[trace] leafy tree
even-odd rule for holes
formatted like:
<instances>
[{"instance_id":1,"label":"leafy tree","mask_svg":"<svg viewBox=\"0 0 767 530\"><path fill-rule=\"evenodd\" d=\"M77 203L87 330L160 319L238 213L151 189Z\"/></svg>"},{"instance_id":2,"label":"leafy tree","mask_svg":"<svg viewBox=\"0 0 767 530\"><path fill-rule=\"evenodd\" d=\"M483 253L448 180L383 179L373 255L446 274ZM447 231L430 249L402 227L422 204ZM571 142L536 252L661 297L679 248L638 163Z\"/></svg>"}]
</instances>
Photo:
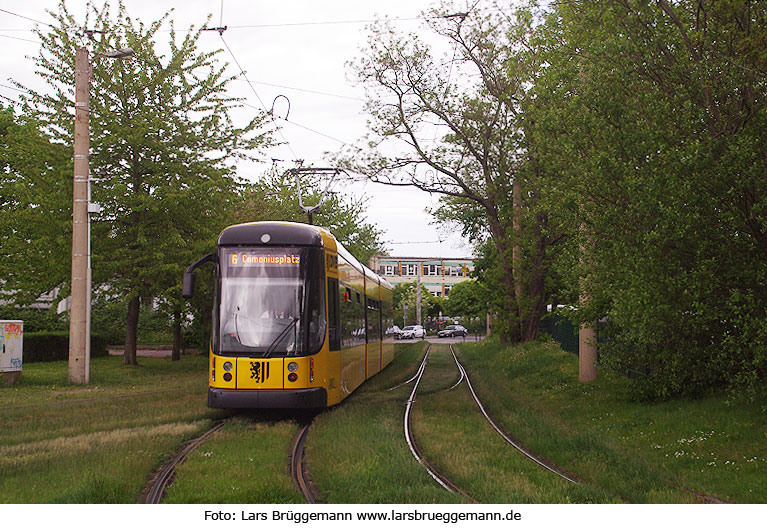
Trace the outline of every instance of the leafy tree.
<instances>
[{"instance_id":1,"label":"leafy tree","mask_svg":"<svg viewBox=\"0 0 767 530\"><path fill-rule=\"evenodd\" d=\"M417 282L399 284L393 288L393 304L394 320L397 325L412 325L419 324L416 319L417 317ZM442 308L442 300L430 293L426 287L421 285L421 310L422 318L429 317L437 317ZM405 304L408 308L405 316L404 309Z\"/></svg>"},{"instance_id":2,"label":"leafy tree","mask_svg":"<svg viewBox=\"0 0 767 530\"><path fill-rule=\"evenodd\" d=\"M535 338L544 305L546 269L549 265L549 248L561 238L550 230L547 214L537 209L539 167L530 159L523 130L524 122L523 104L540 66L540 57L522 52L528 44L534 22L528 9L517 10L510 18L493 9L484 10L475 5L470 12L459 12L447 1L424 17L434 35L453 48L452 58L436 59L422 37L416 34L402 35L385 23L373 28L364 55L353 65L358 79L369 89L367 108L371 116L370 150L348 154L347 164L376 181L399 186L413 186L422 190L443 195L442 206L435 212L440 220L458 222L467 234L490 240L497 250L503 320L499 329L502 339L527 340ZM393 151L380 146L396 145Z\"/></svg>"},{"instance_id":3,"label":"leafy tree","mask_svg":"<svg viewBox=\"0 0 767 530\"><path fill-rule=\"evenodd\" d=\"M84 20L76 21L61 1L50 33L37 32L43 44L41 54L33 59L39 74L52 88L48 94L33 92L22 100L25 112L36 117L55 140L68 147L72 145L74 59L76 48L88 47L92 57L90 101L91 148L91 171L101 179L93 190L94 200L102 205L102 212L95 220L92 233L94 283L108 290L111 296L127 300L125 364L136 364L136 332L141 300L155 297L173 301L180 307L180 279L185 268L226 223L227 211L238 190L234 162L254 155L269 142L268 132L263 132L264 116L258 116L242 127L234 125L229 113L239 102L225 95L230 80L217 58L219 52L199 52L197 45L202 30L193 27L178 35L168 15L147 25L130 17L121 2L114 17L108 4L100 9L89 2ZM101 57L106 51L128 47L135 51L135 59L111 62ZM167 56L158 50L156 39L166 21L170 26ZM57 229L66 234L64 223Z\"/></svg>"},{"instance_id":4,"label":"leafy tree","mask_svg":"<svg viewBox=\"0 0 767 530\"><path fill-rule=\"evenodd\" d=\"M69 260L63 259L71 254L71 198L72 194L71 155L62 145L52 142L42 128L40 123L29 117L16 115L13 109L0 105L0 166L2 173L0 181L0 231L3 235L0 251L0 288L3 300L22 306L29 306L41 295L61 285L69 272ZM70 230L61 229L68 225Z\"/></svg>"},{"instance_id":5,"label":"leafy tree","mask_svg":"<svg viewBox=\"0 0 767 530\"><path fill-rule=\"evenodd\" d=\"M488 293L486 288L476 280L468 280L459 283L452 287L445 305L445 310L447 314L453 317L461 317L469 319L476 319L485 317L489 309L488 300Z\"/></svg>"},{"instance_id":6,"label":"leafy tree","mask_svg":"<svg viewBox=\"0 0 767 530\"><path fill-rule=\"evenodd\" d=\"M381 254L385 251L381 238L382 230L367 222L365 216L365 200L342 194L331 192L324 197L320 210L314 214L313 224L327 228L361 263L367 263L372 255ZM248 184L243 188L242 200L236 209L233 218L233 222L246 222L266 220L307 223L306 213L299 206L298 186L294 176L286 172L273 171L263 176L258 182ZM319 204L324 188L323 184L304 175L301 187L303 195L302 201L306 206Z\"/></svg>"},{"instance_id":7,"label":"leafy tree","mask_svg":"<svg viewBox=\"0 0 767 530\"><path fill-rule=\"evenodd\" d=\"M571 299L582 279L592 298L577 314L584 322L605 315L613 329L610 341L602 346L602 361L620 369L641 365L648 367L650 376L637 382L641 394L654 397L697 391L722 382L754 390L767 378L767 216L767 153L763 135L767 121L764 75L767 65L763 43L767 40L767 6L757 2L642 2L615 0L603 2L571 2L556 4L539 33L548 68L536 81L535 96L528 108L527 135L535 138L536 155L549 170L543 186L551 210L569 220L569 243L562 253L558 271L569 281Z\"/></svg>"}]
</instances>

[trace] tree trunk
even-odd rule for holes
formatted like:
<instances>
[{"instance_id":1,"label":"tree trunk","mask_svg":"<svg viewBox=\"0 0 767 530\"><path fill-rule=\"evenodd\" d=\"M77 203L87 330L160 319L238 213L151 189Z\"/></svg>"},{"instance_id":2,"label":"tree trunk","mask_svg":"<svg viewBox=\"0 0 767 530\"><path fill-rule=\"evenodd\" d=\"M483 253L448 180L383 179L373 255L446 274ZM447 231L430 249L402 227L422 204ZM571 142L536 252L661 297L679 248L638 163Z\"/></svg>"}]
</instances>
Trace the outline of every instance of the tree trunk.
<instances>
[{"instance_id":1,"label":"tree trunk","mask_svg":"<svg viewBox=\"0 0 767 530\"><path fill-rule=\"evenodd\" d=\"M522 249L521 245L522 237L522 189L520 177L515 177L512 183L512 215L513 219L512 250L512 271L514 290L519 318L518 319L520 328L521 340L525 341L526 332L525 327L525 312L523 293L523 288L524 284L522 276L523 267L522 264Z\"/></svg>"},{"instance_id":2,"label":"tree trunk","mask_svg":"<svg viewBox=\"0 0 767 530\"><path fill-rule=\"evenodd\" d=\"M535 225L533 229L535 240L534 254L530 260L531 267L528 272L530 277L527 287L528 288L527 311L523 316L522 331L522 342L537 339L540 321L545 310L545 282L547 271L546 255L548 248L543 232L547 222L546 213L535 215Z\"/></svg>"},{"instance_id":3,"label":"tree trunk","mask_svg":"<svg viewBox=\"0 0 767 530\"><path fill-rule=\"evenodd\" d=\"M516 299L513 266L509 259L510 251L506 239L507 235L503 228L499 219L493 212L489 210L488 215L491 236L498 250L498 254L501 266L503 293L503 302L502 311L493 331L498 333L500 342L503 344L519 342L521 338L520 329L520 319L519 306Z\"/></svg>"},{"instance_id":4,"label":"tree trunk","mask_svg":"<svg viewBox=\"0 0 767 530\"><path fill-rule=\"evenodd\" d=\"M129 300L126 323L126 337L125 342L123 363L127 365L137 365L137 332L140 307L140 297L136 295Z\"/></svg>"},{"instance_id":5,"label":"tree trunk","mask_svg":"<svg viewBox=\"0 0 767 530\"><path fill-rule=\"evenodd\" d=\"M181 315L181 310L175 310L173 314L173 346L171 358L172 361L179 361L181 357L182 347L182 338Z\"/></svg>"}]
</instances>

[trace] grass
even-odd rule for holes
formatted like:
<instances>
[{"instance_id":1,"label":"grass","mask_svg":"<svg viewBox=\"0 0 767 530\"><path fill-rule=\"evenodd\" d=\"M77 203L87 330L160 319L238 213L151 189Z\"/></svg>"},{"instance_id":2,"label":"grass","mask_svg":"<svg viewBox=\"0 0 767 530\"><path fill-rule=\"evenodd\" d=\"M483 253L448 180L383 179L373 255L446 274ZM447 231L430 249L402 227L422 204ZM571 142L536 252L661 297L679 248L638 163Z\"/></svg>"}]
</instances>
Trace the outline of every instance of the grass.
<instances>
[{"instance_id":1,"label":"grass","mask_svg":"<svg viewBox=\"0 0 767 530\"><path fill-rule=\"evenodd\" d=\"M528 448L583 480L574 486L521 457L486 424L463 384L453 388L459 374L445 345L434 345L413 410L413 430L425 457L468 494L482 503L703 503L708 496L739 503L763 503L767 497L767 424L762 404L736 402L720 394L654 403L632 401L626 395L626 379L604 371L594 383L577 383L577 359L552 343L540 342L507 348L492 342L460 345L459 354L475 388L496 420ZM184 441L201 434L226 412L206 409L207 357L185 355L180 362L142 357L140 367L124 366L119 357L93 359L90 386L67 385L67 362L26 364L21 384L0 388L0 503L132 503L138 501L149 478ZM321 413L314 422L306 446L309 472L323 501L334 503L463 503L465 499L442 489L413 458L403 437L403 413L413 385L396 386L413 377L427 347L424 342L404 345L393 362L340 405ZM186 458L165 502L180 503L303 503L288 473L288 454L300 417L260 413L238 416Z\"/></svg>"},{"instance_id":2,"label":"grass","mask_svg":"<svg viewBox=\"0 0 767 530\"><path fill-rule=\"evenodd\" d=\"M254 414L238 416L228 423L200 448L191 454L177 469L176 479L168 489L164 503L223 503L292 504L305 502L289 475L287 456L291 448L291 443L297 429L297 422L289 419L276 419Z\"/></svg>"},{"instance_id":3,"label":"grass","mask_svg":"<svg viewBox=\"0 0 767 530\"><path fill-rule=\"evenodd\" d=\"M186 356L181 361L172 362L168 359L141 358L139 367L124 366L120 357L94 358L91 365L91 385L75 386L67 384L67 362L25 364L22 382L16 386L0 388L0 400L4 404L0 421L0 503L135 503L148 478L181 442L203 432L219 414L210 412L205 405L207 358Z\"/></svg>"},{"instance_id":4,"label":"grass","mask_svg":"<svg viewBox=\"0 0 767 530\"><path fill-rule=\"evenodd\" d=\"M453 388L428 391L457 380L458 370L447 345L434 345L416 400L414 419L414 432L418 443L428 460L447 475L473 498L483 503L556 503L579 502L608 502L614 500L609 494L589 486L574 485L524 457L501 438L480 413L465 383Z\"/></svg>"},{"instance_id":5,"label":"grass","mask_svg":"<svg viewBox=\"0 0 767 530\"><path fill-rule=\"evenodd\" d=\"M425 343L403 345L403 350L383 372L367 382L339 406L319 416L315 421L307 441L307 455L310 474L325 501L331 503L392 503L396 504L463 503L463 498L442 489L415 460L405 442L403 432L403 417L405 402L408 398L413 383L389 391L389 389L413 376L425 351Z\"/></svg>"},{"instance_id":6,"label":"grass","mask_svg":"<svg viewBox=\"0 0 767 530\"><path fill-rule=\"evenodd\" d=\"M686 398L654 403L632 401L626 394L626 379L603 370L595 382L580 385L577 379L577 359L550 342L539 342L511 348L500 348L497 343L489 342L481 345L461 345L460 355L486 405L505 427L535 451L565 468L589 484L628 502L702 502L709 496L737 503L763 503L767 497L767 482L764 477L767 461L767 425L761 403L734 403L725 395L717 394L695 399Z\"/></svg>"}]
</instances>

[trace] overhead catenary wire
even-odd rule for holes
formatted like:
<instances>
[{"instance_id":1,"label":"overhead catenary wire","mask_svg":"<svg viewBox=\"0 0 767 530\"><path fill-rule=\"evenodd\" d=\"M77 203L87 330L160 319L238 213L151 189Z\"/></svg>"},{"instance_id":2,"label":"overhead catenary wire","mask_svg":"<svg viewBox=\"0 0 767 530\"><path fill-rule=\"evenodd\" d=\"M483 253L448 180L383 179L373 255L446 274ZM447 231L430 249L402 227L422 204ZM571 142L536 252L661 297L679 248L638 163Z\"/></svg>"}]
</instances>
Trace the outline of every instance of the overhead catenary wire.
<instances>
[{"instance_id":1,"label":"overhead catenary wire","mask_svg":"<svg viewBox=\"0 0 767 530\"><path fill-rule=\"evenodd\" d=\"M353 96L344 95L310 89L303 88L260 81L252 81L253 84L291 90L332 97L350 100L352 101L365 102L364 99Z\"/></svg>"},{"instance_id":2,"label":"overhead catenary wire","mask_svg":"<svg viewBox=\"0 0 767 530\"><path fill-rule=\"evenodd\" d=\"M227 50L240 71L242 76L246 81L259 102L264 112L272 116L274 120L274 116L266 106L253 85L247 76L247 75L231 49L224 38L223 33L223 28L218 28L221 40ZM287 139L280 129L278 132L285 142L288 148L295 158L299 158L295 152Z\"/></svg>"},{"instance_id":3,"label":"overhead catenary wire","mask_svg":"<svg viewBox=\"0 0 767 530\"><path fill-rule=\"evenodd\" d=\"M45 22L29 17L0 8L0 12L1 12L14 16L24 19L53 28L54 26L49 23Z\"/></svg>"},{"instance_id":4,"label":"overhead catenary wire","mask_svg":"<svg viewBox=\"0 0 767 530\"><path fill-rule=\"evenodd\" d=\"M16 40L28 42L40 45L42 44L40 41L29 39L18 37L7 35L0 34L0 37Z\"/></svg>"}]
</instances>

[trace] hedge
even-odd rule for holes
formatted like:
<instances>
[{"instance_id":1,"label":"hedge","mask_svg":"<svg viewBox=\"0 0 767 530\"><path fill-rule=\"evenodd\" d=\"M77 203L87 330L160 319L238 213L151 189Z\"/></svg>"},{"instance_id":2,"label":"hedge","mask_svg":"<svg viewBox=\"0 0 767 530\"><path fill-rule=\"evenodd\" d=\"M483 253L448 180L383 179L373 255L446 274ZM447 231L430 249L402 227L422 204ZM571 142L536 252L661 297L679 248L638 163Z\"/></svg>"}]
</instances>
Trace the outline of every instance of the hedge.
<instances>
[{"instance_id":1,"label":"hedge","mask_svg":"<svg viewBox=\"0 0 767 530\"><path fill-rule=\"evenodd\" d=\"M69 356L69 333L65 331L59 332L25 332L23 336L23 363L45 362L63 360L68 360ZM108 355L107 346L108 342L106 337L96 334L91 334L91 358L98 357L103 357Z\"/></svg>"}]
</instances>

